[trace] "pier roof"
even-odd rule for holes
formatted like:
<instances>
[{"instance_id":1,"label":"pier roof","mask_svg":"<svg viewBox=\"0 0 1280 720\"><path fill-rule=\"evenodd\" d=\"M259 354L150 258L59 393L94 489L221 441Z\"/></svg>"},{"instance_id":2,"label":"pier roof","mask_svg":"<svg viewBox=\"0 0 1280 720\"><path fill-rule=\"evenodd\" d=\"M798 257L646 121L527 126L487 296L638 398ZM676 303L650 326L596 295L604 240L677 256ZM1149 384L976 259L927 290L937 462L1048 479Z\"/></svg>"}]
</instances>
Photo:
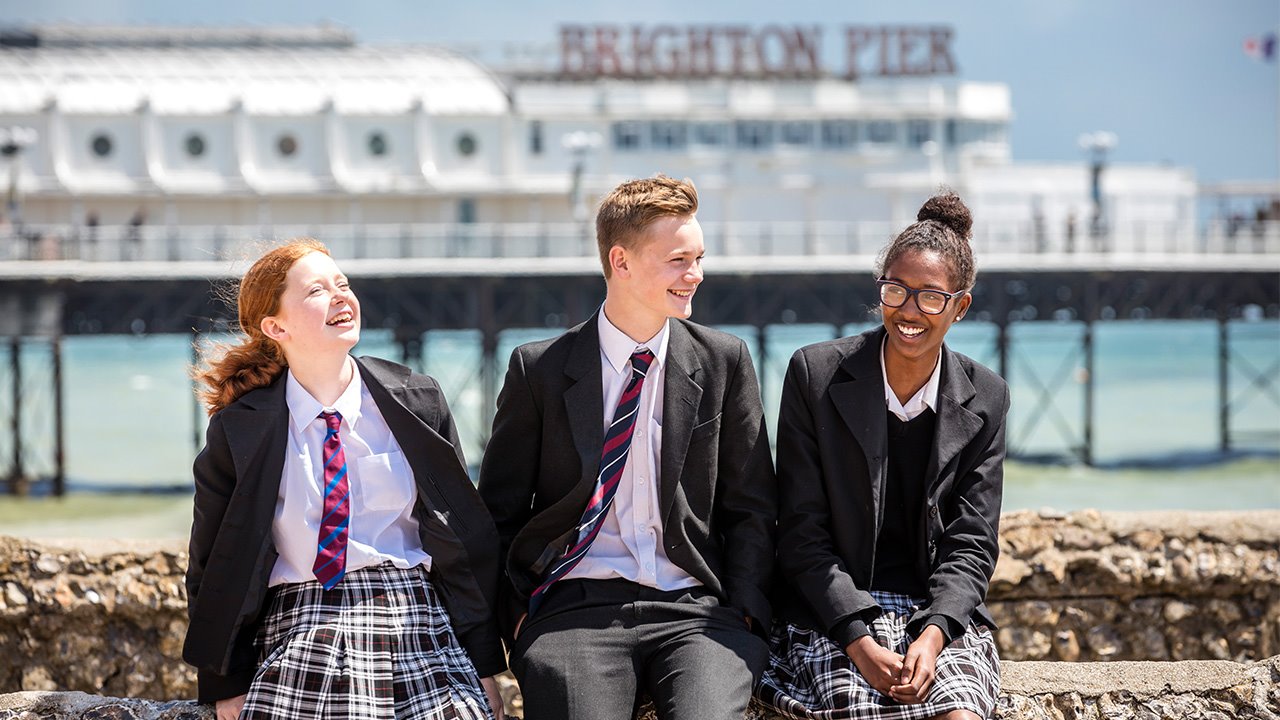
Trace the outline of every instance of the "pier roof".
<instances>
[{"instance_id":1,"label":"pier roof","mask_svg":"<svg viewBox=\"0 0 1280 720\"><path fill-rule=\"evenodd\" d=\"M56 42L23 47L0 42L0 84L11 91L0 94L0 114L34 114L51 107L71 114L117 114L147 107L160 114L213 114L231 111L241 102L247 111L268 114L310 114L330 104L343 113L373 115L404 112L419 101L429 113L494 115L505 113L509 105L504 87L486 68L455 52L430 46L358 46L337 36L275 36L259 30L219 31L212 35L193 29L165 43L142 32L132 43L130 33L104 42Z\"/></svg>"}]
</instances>

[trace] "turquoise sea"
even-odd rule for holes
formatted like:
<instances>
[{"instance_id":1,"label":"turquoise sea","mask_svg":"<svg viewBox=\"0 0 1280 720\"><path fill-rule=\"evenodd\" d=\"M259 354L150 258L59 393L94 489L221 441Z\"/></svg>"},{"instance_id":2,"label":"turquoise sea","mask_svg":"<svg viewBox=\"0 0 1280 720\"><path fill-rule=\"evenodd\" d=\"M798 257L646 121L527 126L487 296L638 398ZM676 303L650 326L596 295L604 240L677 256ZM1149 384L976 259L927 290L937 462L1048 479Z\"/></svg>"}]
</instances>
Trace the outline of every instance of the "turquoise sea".
<instances>
[{"instance_id":1,"label":"turquoise sea","mask_svg":"<svg viewBox=\"0 0 1280 720\"><path fill-rule=\"evenodd\" d=\"M1234 453L1220 455L1217 324L1211 321L1107 321L1095 325L1094 468L1070 462L1009 461L1005 508L1204 509L1280 508L1280 321L1240 321L1231 324L1230 419ZM203 433L204 415L194 402L188 371L192 358L190 336L77 336L63 339L65 458L70 491L114 489L179 491L190 487L190 466ZM1035 322L1012 325L1009 378L1012 392L1009 439L1011 453L1026 457L1066 457L1082 442L1085 368L1079 341L1085 328L1077 323ZM421 366L440 381L451 403L470 463L479 463L484 427L478 331L437 331L426 335ZM51 351L46 341L29 340L22 351L21 399L22 454L27 473L48 474L54 467ZM785 367L794 348L833 337L830 326L777 325L767 329L768 363L756 358L772 435ZM995 368L995 326L968 322L957 325L948 337L951 347ZM13 455L10 351L6 345L0 353L0 472L8 469ZM387 331L367 330L356 353L403 359ZM558 329L538 328L504 332L499 349L499 377L510 349L520 343L557 334ZM760 345L753 328L724 328L743 336L758 354ZM843 327L847 335L868 326Z\"/></svg>"}]
</instances>

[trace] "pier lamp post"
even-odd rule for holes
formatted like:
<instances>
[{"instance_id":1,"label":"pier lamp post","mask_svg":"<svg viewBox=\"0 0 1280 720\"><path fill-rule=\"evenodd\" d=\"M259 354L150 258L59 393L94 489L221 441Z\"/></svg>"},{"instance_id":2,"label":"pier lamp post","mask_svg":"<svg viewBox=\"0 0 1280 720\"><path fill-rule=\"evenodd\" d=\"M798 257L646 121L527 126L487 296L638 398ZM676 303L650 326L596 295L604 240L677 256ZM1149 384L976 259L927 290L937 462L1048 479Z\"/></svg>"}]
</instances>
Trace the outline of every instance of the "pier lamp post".
<instances>
[{"instance_id":1,"label":"pier lamp post","mask_svg":"<svg viewBox=\"0 0 1280 720\"><path fill-rule=\"evenodd\" d=\"M0 154L9 164L9 179L6 200L6 214L11 224L13 237L21 236L20 189L20 175L22 150L38 141L38 134L35 129L23 126L13 126L0 129Z\"/></svg>"},{"instance_id":2,"label":"pier lamp post","mask_svg":"<svg viewBox=\"0 0 1280 720\"><path fill-rule=\"evenodd\" d=\"M936 141L931 139L920 144L920 151L927 161L930 187L935 189L946 181L940 144Z\"/></svg>"},{"instance_id":3,"label":"pier lamp post","mask_svg":"<svg viewBox=\"0 0 1280 720\"><path fill-rule=\"evenodd\" d=\"M1106 131L1097 131L1080 135L1078 139L1079 146L1089 154L1090 165L1092 213L1089 228L1089 234L1095 251L1106 250L1106 238L1108 234L1107 219L1104 213L1104 206L1101 187L1101 177L1106 165L1107 153L1118 144L1118 138L1114 133Z\"/></svg>"},{"instance_id":4,"label":"pier lamp post","mask_svg":"<svg viewBox=\"0 0 1280 720\"><path fill-rule=\"evenodd\" d=\"M600 133L592 131L575 131L564 134L561 139L562 147L569 151L573 159L571 188L569 197L575 222L584 222L587 218L587 210L583 186L583 176L587 157L591 151L600 146L602 139Z\"/></svg>"}]
</instances>

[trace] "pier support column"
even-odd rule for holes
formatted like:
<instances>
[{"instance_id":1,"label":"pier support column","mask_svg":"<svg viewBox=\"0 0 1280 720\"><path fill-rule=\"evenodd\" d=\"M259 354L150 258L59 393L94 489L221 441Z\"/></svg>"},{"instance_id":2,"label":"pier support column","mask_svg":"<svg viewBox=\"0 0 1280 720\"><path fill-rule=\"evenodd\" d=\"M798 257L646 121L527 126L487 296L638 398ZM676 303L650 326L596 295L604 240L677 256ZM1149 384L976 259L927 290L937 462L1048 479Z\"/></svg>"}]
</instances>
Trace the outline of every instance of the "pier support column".
<instances>
[{"instance_id":1,"label":"pier support column","mask_svg":"<svg viewBox=\"0 0 1280 720\"><path fill-rule=\"evenodd\" d=\"M757 370L758 383L761 397L766 397L767 370L769 361L767 325L763 324L756 325L757 339L757 348L759 359Z\"/></svg>"},{"instance_id":2,"label":"pier support column","mask_svg":"<svg viewBox=\"0 0 1280 720\"><path fill-rule=\"evenodd\" d=\"M1086 321L1082 341L1084 369L1083 388L1083 420L1081 458L1085 465L1092 466L1094 462L1093 446L1094 436L1093 420L1094 416L1095 372L1094 331L1094 321Z\"/></svg>"},{"instance_id":3,"label":"pier support column","mask_svg":"<svg viewBox=\"0 0 1280 720\"><path fill-rule=\"evenodd\" d=\"M480 433L482 447L486 447L490 436L493 420L495 414L499 385L497 358L498 332L492 328L485 328L482 334L481 380L482 404L480 415Z\"/></svg>"},{"instance_id":4,"label":"pier support column","mask_svg":"<svg viewBox=\"0 0 1280 720\"><path fill-rule=\"evenodd\" d=\"M63 497L66 491L64 412L64 404L61 336L57 335L52 338L50 351L52 355L53 383L55 460L55 467L53 481L53 494L57 497Z\"/></svg>"},{"instance_id":5,"label":"pier support column","mask_svg":"<svg viewBox=\"0 0 1280 720\"><path fill-rule=\"evenodd\" d=\"M395 338L400 347L400 362L418 372L424 372L425 363L424 350L425 345L424 340L425 329L417 328L407 328L401 327L396 329Z\"/></svg>"},{"instance_id":6,"label":"pier support column","mask_svg":"<svg viewBox=\"0 0 1280 720\"><path fill-rule=\"evenodd\" d=\"M1218 401L1220 449L1223 454L1230 452L1231 448L1230 423L1230 402L1229 387L1230 365L1229 318L1225 315L1220 314L1218 318Z\"/></svg>"},{"instance_id":7,"label":"pier support column","mask_svg":"<svg viewBox=\"0 0 1280 720\"><path fill-rule=\"evenodd\" d=\"M487 447L496 407L499 385L497 354L499 330L495 315L495 286L491 283L484 283L479 298L479 328L481 332L481 392L480 431L481 447Z\"/></svg>"},{"instance_id":8,"label":"pier support column","mask_svg":"<svg viewBox=\"0 0 1280 720\"><path fill-rule=\"evenodd\" d=\"M1009 381L1009 334L1008 329L1010 325L1006 322L1001 322L996 325L997 329L996 340L996 349L999 375L1007 382Z\"/></svg>"},{"instance_id":9,"label":"pier support column","mask_svg":"<svg viewBox=\"0 0 1280 720\"><path fill-rule=\"evenodd\" d=\"M21 375L21 360L20 355L22 344L21 337L14 336L10 339L11 381L11 403L12 415L11 419L12 451L10 474L8 480L8 490L11 495L19 495L22 488L24 477L22 452L21 393L22 380Z\"/></svg>"}]
</instances>

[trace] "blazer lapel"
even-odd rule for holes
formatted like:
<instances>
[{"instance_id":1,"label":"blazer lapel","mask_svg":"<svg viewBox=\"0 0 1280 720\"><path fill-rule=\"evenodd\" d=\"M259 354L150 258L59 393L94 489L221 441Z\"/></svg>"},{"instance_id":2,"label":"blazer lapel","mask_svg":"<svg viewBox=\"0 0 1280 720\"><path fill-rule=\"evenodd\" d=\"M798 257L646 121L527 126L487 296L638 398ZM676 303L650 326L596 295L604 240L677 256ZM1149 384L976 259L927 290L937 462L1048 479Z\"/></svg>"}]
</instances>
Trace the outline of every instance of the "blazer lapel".
<instances>
[{"instance_id":1,"label":"blazer lapel","mask_svg":"<svg viewBox=\"0 0 1280 720\"><path fill-rule=\"evenodd\" d=\"M971 381L952 352L944 346L941 361L943 365L938 396L937 421L933 452L929 462L927 477L931 481L926 494L931 497L938 484L943 481L942 472L961 450L969 444L982 429L982 420L966 407L976 393Z\"/></svg>"},{"instance_id":2,"label":"blazer lapel","mask_svg":"<svg viewBox=\"0 0 1280 720\"><path fill-rule=\"evenodd\" d=\"M581 462L581 474L578 487L588 484L593 488L598 474L604 437L603 422L603 399L600 352L597 324L598 312L579 328L574 345L566 361L564 373L575 382L564 391L564 403L570 426L570 433Z\"/></svg>"},{"instance_id":3,"label":"blazer lapel","mask_svg":"<svg viewBox=\"0 0 1280 720\"><path fill-rule=\"evenodd\" d=\"M884 383L878 355L884 334L883 329L861 337L861 345L855 345L839 366L849 377L847 381L831 383L830 392L832 401L845 424L859 445L867 463L867 476L871 483L873 503L877 509L876 524L878 533L880 509L883 505L884 471L887 452L887 430L885 418Z\"/></svg>"},{"instance_id":4,"label":"blazer lapel","mask_svg":"<svg viewBox=\"0 0 1280 720\"><path fill-rule=\"evenodd\" d=\"M702 368L686 328L680 322L668 321L670 334L665 361L661 450L660 503L660 517L665 525L674 502L677 485L680 481L703 389L695 379Z\"/></svg>"}]
</instances>

